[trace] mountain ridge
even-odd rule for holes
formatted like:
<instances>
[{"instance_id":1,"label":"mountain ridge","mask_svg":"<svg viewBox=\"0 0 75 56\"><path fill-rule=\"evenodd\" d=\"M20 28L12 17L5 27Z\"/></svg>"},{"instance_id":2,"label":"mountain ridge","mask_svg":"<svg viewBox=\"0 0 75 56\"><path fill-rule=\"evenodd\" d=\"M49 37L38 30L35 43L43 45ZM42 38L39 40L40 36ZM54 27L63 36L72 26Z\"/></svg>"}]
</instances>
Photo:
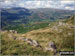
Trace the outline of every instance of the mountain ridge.
<instances>
[{"instance_id":1,"label":"mountain ridge","mask_svg":"<svg viewBox=\"0 0 75 56\"><path fill-rule=\"evenodd\" d=\"M74 15L74 12L73 11L65 10L59 10L61 9L57 10L59 9L45 8L34 9L30 9L18 7L16 8L5 9L1 8L1 16L2 22L1 20L2 27L4 27L10 25L11 26L15 25L16 26L18 24L26 24L31 23L29 24L39 22L44 22L55 21L60 19L64 20L62 19L67 19L68 18L72 15ZM66 15L66 16L65 17L65 15Z\"/></svg>"}]
</instances>

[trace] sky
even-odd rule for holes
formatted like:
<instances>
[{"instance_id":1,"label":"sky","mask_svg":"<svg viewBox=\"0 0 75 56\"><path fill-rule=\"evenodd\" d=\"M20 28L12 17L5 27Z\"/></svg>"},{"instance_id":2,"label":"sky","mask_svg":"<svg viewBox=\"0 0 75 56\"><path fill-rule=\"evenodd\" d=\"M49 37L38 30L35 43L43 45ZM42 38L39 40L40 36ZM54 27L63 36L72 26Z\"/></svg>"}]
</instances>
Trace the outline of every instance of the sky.
<instances>
[{"instance_id":1,"label":"sky","mask_svg":"<svg viewBox=\"0 0 75 56\"><path fill-rule=\"evenodd\" d=\"M62 9L71 10L75 10L75 0L0 0L0 6L1 8L5 8L18 7L22 7L30 9L45 8L51 8Z\"/></svg>"}]
</instances>

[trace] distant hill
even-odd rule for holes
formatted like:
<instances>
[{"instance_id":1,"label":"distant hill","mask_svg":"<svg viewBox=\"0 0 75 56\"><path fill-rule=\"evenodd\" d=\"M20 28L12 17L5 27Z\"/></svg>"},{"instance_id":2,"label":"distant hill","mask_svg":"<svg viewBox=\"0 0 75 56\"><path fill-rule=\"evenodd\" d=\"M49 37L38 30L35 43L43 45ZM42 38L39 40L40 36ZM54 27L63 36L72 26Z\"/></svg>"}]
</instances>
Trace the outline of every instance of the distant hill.
<instances>
[{"instance_id":1,"label":"distant hill","mask_svg":"<svg viewBox=\"0 0 75 56\"><path fill-rule=\"evenodd\" d=\"M13 26L14 24L15 26L21 24L25 24L39 22L44 22L55 21L61 19L66 19L70 17L72 15L74 15L74 11L68 10L64 10L49 8L45 8L33 9L29 9L18 7L14 8L8 8L10 9L5 8L1 8L1 19L2 27L4 27L9 25Z\"/></svg>"},{"instance_id":2,"label":"distant hill","mask_svg":"<svg viewBox=\"0 0 75 56\"><path fill-rule=\"evenodd\" d=\"M12 8L8 9L4 8L1 9L1 19L2 27L5 26L10 25L8 24L13 25L14 23L14 25L22 23L24 23L26 24L28 20L26 17L26 16L30 16L31 14L28 9L22 8L18 8L20 7L16 8ZM18 20L21 22L12 22L15 21ZM25 22L23 22L23 21L24 21Z\"/></svg>"}]
</instances>

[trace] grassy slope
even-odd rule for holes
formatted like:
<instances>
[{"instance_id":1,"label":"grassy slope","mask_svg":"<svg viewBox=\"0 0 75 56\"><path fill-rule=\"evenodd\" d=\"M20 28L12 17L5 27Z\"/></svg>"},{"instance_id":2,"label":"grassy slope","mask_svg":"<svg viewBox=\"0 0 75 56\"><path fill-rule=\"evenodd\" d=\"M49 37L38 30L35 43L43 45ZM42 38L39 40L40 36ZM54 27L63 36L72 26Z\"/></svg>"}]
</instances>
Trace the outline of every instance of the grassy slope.
<instances>
[{"instance_id":1,"label":"grassy slope","mask_svg":"<svg viewBox=\"0 0 75 56\"><path fill-rule=\"evenodd\" d=\"M64 24L59 26L59 22L54 22L47 27L36 30L31 31L25 34L12 34L8 32L3 32L1 33L2 37L1 41L2 41L1 49L2 53L2 54L13 55L24 55L22 54L27 55L25 54L32 55L49 55L52 53L43 51L41 53L41 49L33 47L22 41L18 40L13 40L13 38L12 38L7 34L10 34L17 37L17 38L21 36L26 37L24 38L28 38L39 41L39 43L43 46L41 47L45 48L49 41L53 41L51 40L55 41L57 47L60 52L60 50L63 51L73 51L74 49L74 44L73 46L74 42L74 29L75 28L71 27L75 25L71 23L74 23L73 19L75 18L73 16L72 18L66 21L66 23L62 22ZM73 22L70 22L71 21Z\"/></svg>"},{"instance_id":2,"label":"grassy slope","mask_svg":"<svg viewBox=\"0 0 75 56\"><path fill-rule=\"evenodd\" d=\"M34 30L30 32L26 33L25 37L37 40L40 42L43 47L45 47L50 40L53 41L51 40L55 41L56 44L58 48L58 50L64 51L62 50L67 51L73 51L74 47L74 28L71 27L74 27L74 16L71 17L71 18L64 23L65 22L61 21L63 25L60 25L59 27L59 22L58 21L53 23L49 26L45 28L37 30Z\"/></svg>"}]
</instances>

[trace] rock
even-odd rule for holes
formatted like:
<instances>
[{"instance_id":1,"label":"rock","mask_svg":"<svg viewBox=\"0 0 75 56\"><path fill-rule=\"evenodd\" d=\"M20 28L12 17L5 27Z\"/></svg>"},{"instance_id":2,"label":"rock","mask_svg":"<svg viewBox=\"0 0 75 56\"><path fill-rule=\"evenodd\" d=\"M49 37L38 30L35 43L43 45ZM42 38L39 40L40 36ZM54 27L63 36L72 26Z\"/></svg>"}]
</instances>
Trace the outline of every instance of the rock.
<instances>
[{"instance_id":1,"label":"rock","mask_svg":"<svg viewBox=\"0 0 75 56\"><path fill-rule=\"evenodd\" d=\"M42 47L38 42L38 41L33 40L33 45L37 47Z\"/></svg>"},{"instance_id":2,"label":"rock","mask_svg":"<svg viewBox=\"0 0 75 56\"><path fill-rule=\"evenodd\" d=\"M38 43L39 42L31 39L25 38L24 41L33 46L42 48L42 46Z\"/></svg>"},{"instance_id":3,"label":"rock","mask_svg":"<svg viewBox=\"0 0 75 56\"><path fill-rule=\"evenodd\" d=\"M33 45L33 41L30 39L24 39L24 41L31 45Z\"/></svg>"},{"instance_id":4,"label":"rock","mask_svg":"<svg viewBox=\"0 0 75 56\"><path fill-rule=\"evenodd\" d=\"M10 33L14 33L17 34L17 31L13 30L9 30Z\"/></svg>"},{"instance_id":5,"label":"rock","mask_svg":"<svg viewBox=\"0 0 75 56\"><path fill-rule=\"evenodd\" d=\"M39 44L37 41L33 40L33 44L34 46L38 46Z\"/></svg>"},{"instance_id":6,"label":"rock","mask_svg":"<svg viewBox=\"0 0 75 56\"><path fill-rule=\"evenodd\" d=\"M13 30L9 30L10 33L13 33Z\"/></svg>"},{"instance_id":7,"label":"rock","mask_svg":"<svg viewBox=\"0 0 75 56\"><path fill-rule=\"evenodd\" d=\"M50 41L47 46L46 48L45 46L45 50L48 50L54 52L54 54L57 53L57 48L54 42Z\"/></svg>"},{"instance_id":8,"label":"rock","mask_svg":"<svg viewBox=\"0 0 75 56\"><path fill-rule=\"evenodd\" d=\"M38 41L33 40L33 46L35 46L37 48L41 48L41 50L43 50L42 46L38 43Z\"/></svg>"},{"instance_id":9,"label":"rock","mask_svg":"<svg viewBox=\"0 0 75 56\"><path fill-rule=\"evenodd\" d=\"M17 31L14 31L15 34L17 34Z\"/></svg>"},{"instance_id":10,"label":"rock","mask_svg":"<svg viewBox=\"0 0 75 56\"><path fill-rule=\"evenodd\" d=\"M51 48L56 49L57 49L55 43L53 42L49 42L48 46Z\"/></svg>"}]
</instances>

